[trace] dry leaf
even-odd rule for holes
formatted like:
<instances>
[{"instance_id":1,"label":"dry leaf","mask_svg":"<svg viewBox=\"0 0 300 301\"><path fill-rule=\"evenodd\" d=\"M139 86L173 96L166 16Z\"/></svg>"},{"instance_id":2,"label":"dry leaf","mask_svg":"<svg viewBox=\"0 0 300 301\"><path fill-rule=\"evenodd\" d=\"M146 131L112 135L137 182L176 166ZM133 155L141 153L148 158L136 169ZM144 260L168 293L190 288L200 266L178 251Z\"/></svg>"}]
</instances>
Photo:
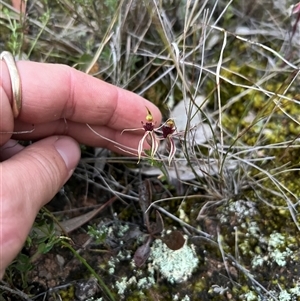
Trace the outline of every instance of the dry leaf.
<instances>
[{"instance_id":1,"label":"dry leaf","mask_svg":"<svg viewBox=\"0 0 300 301\"><path fill-rule=\"evenodd\" d=\"M145 243L137 249L134 255L134 262L137 267L141 267L146 261L149 257L150 253L150 247L153 240L150 236L149 236L146 242L147 243Z\"/></svg>"},{"instance_id":2,"label":"dry leaf","mask_svg":"<svg viewBox=\"0 0 300 301\"><path fill-rule=\"evenodd\" d=\"M173 231L161 238L162 241L172 250L178 250L183 247L184 243L185 243L185 239L180 231L174 230L176 231Z\"/></svg>"}]
</instances>

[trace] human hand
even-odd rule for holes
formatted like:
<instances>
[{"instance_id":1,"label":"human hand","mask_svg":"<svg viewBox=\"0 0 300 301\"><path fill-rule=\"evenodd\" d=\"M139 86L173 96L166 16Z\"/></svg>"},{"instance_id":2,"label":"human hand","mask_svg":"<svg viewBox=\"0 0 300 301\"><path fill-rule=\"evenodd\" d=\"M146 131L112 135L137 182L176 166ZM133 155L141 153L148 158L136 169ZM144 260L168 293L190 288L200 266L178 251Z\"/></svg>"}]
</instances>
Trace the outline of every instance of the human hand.
<instances>
[{"instance_id":1,"label":"human hand","mask_svg":"<svg viewBox=\"0 0 300 301\"><path fill-rule=\"evenodd\" d=\"M159 125L161 118L159 110L152 104L135 94L116 87L66 66L21 61L17 63L22 85L22 107L18 118L14 119L11 107L12 97L10 78L5 62L0 61L0 102L1 106L0 117L0 175L0 279L5 269L18 253L27 237L36 215L40 208L51 199L70 177L80 158L80 153L78 142L93 146L105 147L120 152L120 147L125 150L129 148L136 150L143 133L128 131L121 134L122 130L141 127L141 121L145 118L147 106ZM27 147L22 147L10 138L26 140L40 140ZM99 135L92 132L86 124L90 125ZM28 133L10 135L13 132L24 132Z\"/></svg>"},{"instance_id":2,"label":"human hand","mask_svg":"<svg viewBox=\"0 0 300 301\"><path fill-rule=\"evenodd\" d=\"M17 11L24 13L25 13L26 9L26 1L24 0L11 0L12 5L16 10Z\"/></svg>"}]
</instances>

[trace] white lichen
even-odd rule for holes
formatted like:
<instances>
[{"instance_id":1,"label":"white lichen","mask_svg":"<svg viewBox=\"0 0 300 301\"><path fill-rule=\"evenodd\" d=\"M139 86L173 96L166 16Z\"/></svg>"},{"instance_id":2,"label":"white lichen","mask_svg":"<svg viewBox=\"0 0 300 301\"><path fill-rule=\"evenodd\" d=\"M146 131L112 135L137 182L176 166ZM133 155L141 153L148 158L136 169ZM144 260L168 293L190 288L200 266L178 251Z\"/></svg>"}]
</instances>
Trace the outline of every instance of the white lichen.
<instances>
[{"instance_id":1,"label":"white lichen","mask_svg":"<svg viewBox=\"0 0 300 301\"><path fill-rule=\"evenodd\" d=\"M245 294L244 295L245 300L248 301L256 301L257 299L257 295L252 291L250 291Z\"/></svg>"},{"instance_id":2,"label":"white lichen","mask_svg":"<svg viewBox=\"0 0 300 301\"><path fill-rule=\"evenodd\" d=\"M120 237L123 237L128 231L130 229L128 225L126 224L124 225L119 225L118 229L118 233L116 234Z\"/></svg>"},{"instance_id":3,"label":"white lichen","mask_svg":"<svg viewBox=\"0 0 300 301\"><path fill-rule=\"evenodd\" d=\"M247 226L248 232L251 236L255 237L259 237L260 235L260 230L258 225L256 221L250 221Z\"/></svg>"},{"instance_id":4,"label":"white lichen","mask_svg":"<svg viewBox=\"0 0 300 301\"><path fill-rule=\"evenodd\" d=\"M284 237L281 233L275 232L277 233L272 233L270 236L268 244L269 246L269 248L277 248L283 246L285 241Z\"/></svg>"},{"instance_id":5,"label":"white lichen","mask_svg":"<svg viewBox=\"0 0 300 301\"><path fill-rule=\"evenodd\" d=\"M138 289L147 289L151 287L151 286L155 284L155 280L153 276L152 278L151 276L149 277L145 277L138 280L137 285Z\"/></svg>"},{"instance_id":6,"label":"white lichen","mask_svg":"<svg viewBox=\"0 0 300 301\"><path fill-rule=\"evenodd\" d=\"M228 211L231 212L235 213L239 220L240 220L245 217L247 217L254 216L257 212L257 210L254 203L249 201L240 200L236 200L238 201L230 202L229 206Z\"/></svg>"},{"instance_id":7,"label":"white lichen","mask_svg":"<svg viewBox=\"0 0 300 301\"><path fill-rule=\"evenodd\" d=\"M174 301L178 301L179 299L179 294L178 293L174 295L173 294L172 299Z\"/></svg>"},{"instance_id":8,"label":"white lichen","mask_svg":"<svg viewBox=\"0 0 300 301\"><path fill-rule=\"evenodd\" d=\"M109 268L108 270L109 274L113 274L115 271L116 265L122 261L126 260L130 260L132 256L129 250L122 250L121 252L120 250L116 256L112 256L108 262L107 263L107 264Z\"/></svg>"},{"instance_id":9,"label":"white lichen","mask_svg":"<svg viewBox=\"0 0 300 301\"><path fill-rule=\"evenodd\" d=\"M268 253L263 256L264 255L259 254L254 256L252 260L252 267L256 267L261 266L266 262L268 264L274 262L279 266L285 266L288 258L292 258L293 253L291 249L287 247L286 246L286 240L284 236L280 233L272 233L269 238L270 239L266 239L262 236L260 239L261 242L267 242L268 246L267 248L268 252Z\"/></svg>"},{"instance_id":10,"label":"white lichen","mask_svg":"<svg viewBox=\"0 0 300 301\"><path fill-rule=\"evenodd\" d=\"M300 288L297 284L295 287L288 289L281 290L280 292L270 291L268 292L268 296L264 296L264 297L259 296L258 299L259 301L272 301L276 300L281 301L296 301L300 295ZM256 300L258 300L257 299L253 299Z\"/></svg>"},{"instance_id":11,"label":"white lichen","mask_svg":"<svg viewBox=\"0 0 300 301\"><path fill-rule=\"evenodd\" d=\"M259 255L255 255L252 260L252 267L254 268L259 266L263 266L264 262L265 262L265 258L263 256Z\"/></svg>"},{"instance_id":12,"label":"white lichen","mask_svg":"<svg viewBox=\"0 0 300 301\"><path fill-rule=\"evenodd\" d=\"M177 283L185 281L190 277L192 273L196 268L199 261L195 253L194 249L185 244L181 249L174 251L170 249L160 240L156 240L153 244L151 248L150 260L152 260L152 264L154 268L158 270L165 279L171 283Z\"/></svg>"},{"instance_id":13,"label":"white lichen","mask_svg":"<svg viewBox=\"0 0 300 301\"><path fill-rule=\"evenodd\" d=\"M228 287L218 286L220 285L214 284L212 286L212 292L216 294L223 295L224 295L227 290L228 292Z\"/></svg>"},{"instance_id":14,"label":"white lichen","mask_svg":"<svg viewBox=\"0 0 300 301\"><path fill-rule=\"evenodd\" d=\"M290 289L290 293L297 297L300 297L300 285L298 285Z\"/></svg>"},{"instance_id":15,"label":"white lichen","mask_svg":"<svg viewBox=\"0 0 300 301\"><path fill-rule=\"evenodd\" d=\"M123 277L122 276L121 281L116 281L115 286L118 290L117 293L120 295L124 295L124 294L126 290L130 285L138 283L137 282L136 277L132 277L128 279L127 277Z\"/></svg>"},{"instance_id":16,"label":"white lichen","mask_svg":"<svg viewBox=\"0 0 300 301\"><path fill-rule=\"evenodd\" d=\"M226 206L222 209L222 213L219 214L218 217L219 218L221 223L226 223L229 221L228 218L232 213L236 216L238 222L243 222L244 218L248 218L257 214L257 210L254 202L242 200L238 200L234 201L233 200L228 203L228 206Z\"/></svg>"},{"instance_id":17,"label":"white lichen","mask_svg":"<svg viewBox=\"0 0 300 301\"><path fill-rule=\"evenodd\" d=\"M278 297L280 301L291 301L292 299L291 300L291 296L286 290L282 290L279 295Z\"/></svg>"},{"instance_id":18,"label":"white lichen","mask_svg":"<svg viewBox=\"0 0 300 301\"><path fill-rule=\"evenodd\" d=\"M280 266L285 266L286 264L286 259L291 256L293 252L287 247L285 247L286 241L285 242L285 238L281 233L275 232L277 233L272 233L269 238L268 244L268 248L270 259L275 262Z\"/></svg>"},{"instance_id":19,"label":"white lichen","mask_svg":"<svg viewBox=\"0 0 300 301\"><path fill-rule=\"evenodd\" d=\"M128 285L127 281L127 277L123 277L122 276L121 281L116 281L115 285L118 290L118 294L120 295L124 295L125 291L126 290Z\"/></svg>"},{"instance_id":20,"label":"white lichen","mask_svg":"<svg viewBox=\"0 0 300 301\"><path fill-rule=\"evenodd\" d=\"M280 266L285 266L286 264L286 258L290 256L292 253L292 251L288 248L286 248L285 251L281 251L278 249L276 249L270 252L270 258L274 261Z\"/></svg>"}]
</instances>

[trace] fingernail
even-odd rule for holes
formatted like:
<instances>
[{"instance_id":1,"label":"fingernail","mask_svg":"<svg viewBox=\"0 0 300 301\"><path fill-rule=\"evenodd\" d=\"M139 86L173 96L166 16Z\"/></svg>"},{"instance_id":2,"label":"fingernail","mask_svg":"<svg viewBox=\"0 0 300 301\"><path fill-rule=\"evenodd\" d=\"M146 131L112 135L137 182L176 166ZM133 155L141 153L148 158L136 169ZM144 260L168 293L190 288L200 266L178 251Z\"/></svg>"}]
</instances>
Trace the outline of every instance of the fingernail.
<instances>
[{"instance_id":1,"label":"fingernail","mask_svg":"<svg viewBox=\"0 0 300 301\"><path fill-rule=\"evenodd\" d=\"M76 141L69 137L60 137L54 142L54 146L61 156L65 163L69 172L73 172L73 171L76 167L79 161L80 157L80 149L78 144Z\"/></svg>"}]
</instances>

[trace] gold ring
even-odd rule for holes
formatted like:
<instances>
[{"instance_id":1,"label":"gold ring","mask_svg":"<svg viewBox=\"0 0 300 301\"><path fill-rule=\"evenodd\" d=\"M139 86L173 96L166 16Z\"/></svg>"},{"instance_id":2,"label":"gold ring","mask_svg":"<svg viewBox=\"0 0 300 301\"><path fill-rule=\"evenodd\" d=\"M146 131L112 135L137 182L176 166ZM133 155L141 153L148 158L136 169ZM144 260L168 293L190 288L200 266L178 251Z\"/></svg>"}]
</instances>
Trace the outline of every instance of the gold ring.
<instances>
[{"instance_id":1,"label":"gold ring","mask_svg":"<svg viewBox=\"0 0 300 301\"><path fill-rule=\"evenodd\" d=\"M13 101L12 107L14 118L17 118L20 112L22 105L22 98L21 81L19 73L16 64L15 60L13 56L10 52L6 51L3 51L0 55L0 59L5 61L6 64L10 75L11 85L12 89Z\"/></svg>"}]
</instances>

